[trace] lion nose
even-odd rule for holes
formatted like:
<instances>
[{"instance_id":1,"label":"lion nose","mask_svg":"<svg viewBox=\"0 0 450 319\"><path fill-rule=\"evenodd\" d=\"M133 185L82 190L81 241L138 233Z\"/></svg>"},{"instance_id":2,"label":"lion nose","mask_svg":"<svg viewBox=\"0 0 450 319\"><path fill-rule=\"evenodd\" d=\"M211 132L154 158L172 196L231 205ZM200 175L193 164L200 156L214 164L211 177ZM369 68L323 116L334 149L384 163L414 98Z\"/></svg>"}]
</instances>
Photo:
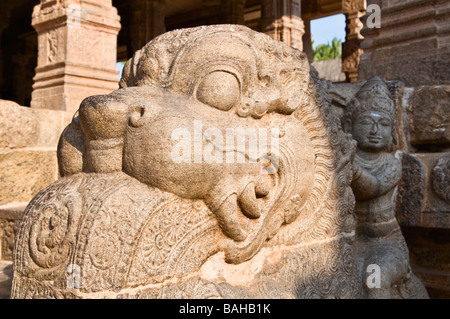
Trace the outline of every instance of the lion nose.
<instances>
[{"instance_id":1,"label":"lion nose","mask_svg":"<svg viewBox=\"0 0 450 319\"><path fill-rule=\"evenodd\" d=\"M105 173L117 172L122 170L122 156L124 136L126 130L128 114L126 104L118 98L110 95L99 95L86 98L81 104L79 110L79 114L80 124L86 138L87 157L88 167L92 172Z\"/></svg>"},{"instance_id":2,"label":"lion nose","mask_svg":"<svg viewBox=\"0 0 450 319\"><path fill-rule=\"evenodd\" d=\"M105 139L122 137L125 131L128 117L128 109L126 103L119 98L111 95L98 95L86 98L81 104L79 110L80 123L83 130L87 137L91 139Z\"/></svg>"}]
</instances>

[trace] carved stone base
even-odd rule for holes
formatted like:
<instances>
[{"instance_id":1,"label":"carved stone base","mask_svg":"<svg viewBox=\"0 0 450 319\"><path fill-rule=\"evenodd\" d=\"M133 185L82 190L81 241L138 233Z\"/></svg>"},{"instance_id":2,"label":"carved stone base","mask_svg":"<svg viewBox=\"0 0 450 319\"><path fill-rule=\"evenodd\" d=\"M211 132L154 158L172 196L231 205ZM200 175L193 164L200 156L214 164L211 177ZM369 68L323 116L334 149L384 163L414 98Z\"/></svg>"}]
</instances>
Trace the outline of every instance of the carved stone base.
<instances>
[{"instance_id":1,"label":"carved stone base","mask_svg":"<svg viewBox=\"0 0 450 319\"><path fill-rule=\"evenodd\" d=\"M250 260L237 265L226 263L223 250L228 251L231 243L222 233L216 221L203 202L185 200L149 187L124 174L120 173L111 175L92 175L82 174L60 180L39 194L28 207L18 242L19 255L16 259L13 298L177 298L322 298L327 297L350 298L358 297L356 270L352 248L352 235L332 237L328 240L302 244L280 245L264 248ZM28 244L30 249L24 249Z\"/></svg>"},{"instance_id":2,"label":"carved stone base","mask_svg":"<svg viewBox=\"0 0 450 319\"><path fill-rule=\"evenodd\" d=\"M94 174L80 174L60 180L39 194L29 205L18 240L18 255L16 259L12 298L266 298L364 298L363 282L359 278L358 264L353 243L354 235L345 233L323 240L282 245L278 236L274 238L274 244L264 248L250 260L239 264L231 264L224 261L231 242L222 233L216 221L203 202L180 199L174 195L151 188L122 173L108 175ZM398 297L414 297L418 294L404 295ZM286 237L286 233L282 231L281 238Z\"/></svg>"}]
</instances>

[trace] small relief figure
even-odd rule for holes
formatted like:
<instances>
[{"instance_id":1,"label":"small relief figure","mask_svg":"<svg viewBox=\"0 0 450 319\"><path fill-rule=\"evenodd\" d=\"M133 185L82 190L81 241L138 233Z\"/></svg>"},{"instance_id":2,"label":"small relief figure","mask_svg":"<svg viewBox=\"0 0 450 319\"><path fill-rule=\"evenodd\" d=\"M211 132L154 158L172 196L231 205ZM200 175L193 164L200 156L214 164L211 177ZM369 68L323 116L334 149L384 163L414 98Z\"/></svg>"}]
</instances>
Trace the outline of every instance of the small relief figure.
<instances>
[{"instance_id":1,"label":"small relief figure","mask_svg":"<svg viewBox=\"0 0 450 319\"><path fill-rule=\"evenodd\" d=\"M396 119L395 106L385 83L379 77L374 77L366 82L357 93L347 107L344 123L344 128L357 142L357 148L353 164L353 175L352 187L356 200L355 211L356 225L356 252L361 278L363 282L365 297L370 298L409 298L413 297L426 298L427 294L423 286L411 272L409 261L409 253L398 223L395 217L394 193L402 174L401 162L391 154L396 143L395 134Z\"/></svg>"}]
</instances>

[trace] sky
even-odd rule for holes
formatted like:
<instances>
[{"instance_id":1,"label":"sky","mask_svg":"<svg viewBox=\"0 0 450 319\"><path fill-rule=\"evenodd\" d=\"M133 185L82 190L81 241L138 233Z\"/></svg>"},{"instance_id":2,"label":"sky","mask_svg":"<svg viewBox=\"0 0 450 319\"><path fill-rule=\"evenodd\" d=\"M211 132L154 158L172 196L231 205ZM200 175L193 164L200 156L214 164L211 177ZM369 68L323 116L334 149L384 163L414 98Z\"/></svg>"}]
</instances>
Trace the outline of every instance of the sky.
<instances>
[{"instance_id":1,"label":"sky","mask_svg":"<svg viewBox=\"0 0 450 319\"><path fill-rule=\"evenodd\" d=\"M119 80L122 76L122 73L124 65L122 62L117 62L116 65L116 69L120 72L118 76L119 78Z\"/></svg>"},{"instance_id":2,"label":"sky","mask_svg":"<svg viewBox=\"0 0 450 319\"><path fill-rule=\"evenodd\" d=\"M314 20L311 21L311 32L313 36L314 44L316 46L320 44L326 44L336 37L344 42L345 38L345 15L341 14Z\"/></svg>"},{"instance_id":3,"label":"sky","mask_svg":"<svg viewBox=\"0 0 450 319\"><path fill-rule=\"evenodd\" d=\"M311 21L311 31L313 35L314 45L325 44L329 42L335 37L342 40L343 43L345 39L345 16L342 14L332 16L314 20ZM119 78L121 77L123 65L122 63L117 63L116 68L120 71Z\"/></svg>"}]
</instances>

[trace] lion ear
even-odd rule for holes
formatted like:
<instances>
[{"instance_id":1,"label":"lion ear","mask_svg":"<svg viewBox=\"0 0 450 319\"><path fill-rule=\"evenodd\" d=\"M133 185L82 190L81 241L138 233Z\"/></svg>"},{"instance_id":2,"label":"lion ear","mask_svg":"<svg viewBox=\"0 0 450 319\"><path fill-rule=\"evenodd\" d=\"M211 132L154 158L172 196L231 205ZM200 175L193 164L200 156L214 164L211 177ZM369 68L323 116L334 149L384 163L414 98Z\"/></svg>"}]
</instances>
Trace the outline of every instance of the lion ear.
<instances>
[{"instance_id":1,"label":"lion ear","mask_svg":"<svg viewBox=\"0 0 450 319\"><path fill-rule=\"evenodd\" d=\"M136 80L139 64L141 57L142 53L141 50L137 50L139 51L136 51L133 57L126 62L123 68L122 72L122 76L119 82L119 87L120 89L129 87L136 86Z\"/></svg>"}]
</instances>

